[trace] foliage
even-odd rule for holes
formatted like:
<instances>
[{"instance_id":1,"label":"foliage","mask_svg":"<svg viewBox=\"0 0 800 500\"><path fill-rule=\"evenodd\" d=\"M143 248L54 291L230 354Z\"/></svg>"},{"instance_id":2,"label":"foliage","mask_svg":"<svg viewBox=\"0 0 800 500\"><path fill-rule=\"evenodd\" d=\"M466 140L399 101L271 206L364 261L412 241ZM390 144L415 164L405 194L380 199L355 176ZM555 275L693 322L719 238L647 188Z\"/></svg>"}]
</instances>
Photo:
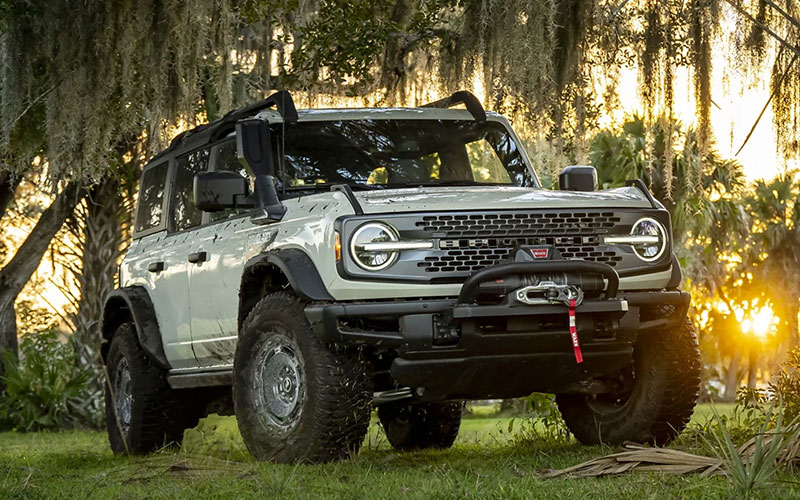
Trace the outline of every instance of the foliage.
<instances>
[{"instance_id":1,"label":"foliage","mask_svg":"<svg viewBox=\"0 0 800 500\"><path fill-rule=\"evenodd\" d=\"M782 362L774 382L770 382L767 389L747 388L742 388L737 395L737 404L751 420L760 422L769 419L765 408L780 402L783 416L790 421L800 418L800 347L795 347L788 353L788 357Z\"/></svg>"},{"instance_id":2,"label":"foliage","mask_svg":"<svg viewBox=\"0 0 800 500\"><path fill-rule=\"evenodd\" d=\"M264 95L272 88L285 88L343 96L377 96L391 103L409 104L434 91L450 91L482 82L488 104L523 118L527 128L546 136L562 150L581 150L585 139L597 126L600 114L618 109L617 83L622 69L638 70L646 120L655 121L661 115L667 136L672 135L675 75L679 68L692 68L697 106L697 139L700 164L710 146L711 54L713 43L731 46L730 65L757 80L760 74L744 70L764 64L776 42L740 16L736 30L721 34L720 25L733 8L716 0L623 1L597 0L415 0L209 1L78 2L37 0L3 3L0 30L0 151L6 159L0 169L28 170L34 157L44 155L54 178L75 177L96 180L108 172L109 159L120 148L137 158L157 150L179 125L193 124L204 116L210 119ZM798 123L798 71L788 71L792 50L778 50L771 73L777 96L773 101L776 123ZM734 3L746 12L758 12L759 19L796 46L800 32L786 19L753 0ZM797 149L799 127L780 126L780 143L787 156ZM648 161L660 159L648 132L646 152ZM779 5L796 19L800 6L785 0ZM672 142L665 142L665 165L672 164ZM665 186L670 193L673 175L665 168Z\"/></svg>"},{"instance_id":3,"label":"foliage","mask_svg":"<svg viewBox=\"0 0 800 500\"><path fill-rule=\"evenodd\" d=\"M24 336L30 334L35 335L37 332L55 330L58 323L58 318L49 310L41 307L37 307L31 300L21 300L16 303L15 307L20 335Z\"/></svg>"},{"instance_id":4,"label":"foliage","mask_svg":"<svg viewBox=\"0 0 800 500\"><path fill-rule=\"evenodd\" d=\"M783 362L779 373L775 382L770 387L773 397L781 400L783 404L783 410L787 420L794 420L800 417L800 348L795 347L789 354L788 358Z\"/></svg>"},{"instance_id":5,"label":"foliage","mask_svg":"<svg viewBox=\"0 0 800 500\"><path fill-rule=\"evenodd\" d=\"M213 456L229 460L244 461L253 460L246 448L238 428L237 420L233 417L223 417L216 414L211 414L201 419L195 428L185 430L181 448L182 452L193 455L200 455Z\"/></svg>"},{"instance_id":6,"label":"foliage","mask_svg":"<svg viewBox=\"0 0 800 500\"><path fill-rule=\"evenodd\" d=\"M25 335L20 343L20 359L18 363L10 351L2 352L3 360L7 367L7 373L0 378L6 386L4 395L0 400L0 426L25 431L82 427L99 427L102 408L102 394L90 393L87 384L89 375L77 366L75 353L70 343L61 341L58 333L53 329Z\"/></svg>"},{"instance_id":7,"label":"foliage","mask_svg":"<svg viewBox=\"0 0 800 500\"><path fill-rule=\"evenodd\" d=\"M779 405L776 413L774 405L769 407L765 410L763 421L757 428L751 442L741 448L736 445L724 422L719 417L715 409L715 418L717 422L717 431L713 436L717 444L717 448L725 462L726 473L729 479L734 485L738 493L744 498L750 498L756 492L764 489L770 484L778 469L778 459L788 446L794 442L800 434L800 426L796 425L796 420L788 424L784 421L783 408ZM775 423L772 427L773 415Z\"/></svg>"},{"instance_id":8,"label":"foliage","mask_svg":"<svg viewBox=\"0 0 800 500\"><path fill-rule=\"evenodd\" d=\"M752 218L753 224L745 250L745 265L760 282L768 285L785 328L781 329L785 333L790 344L795 345L799 342L797 317L800 298L800 282L793 277L800 264L800 208L794 203L800 193L800 183L797 172L787 171L770 181L758 180L751 195L746 198L746 207Z\"/></svg>"},{"instance_id":9,"label":"foliage","mask_svg":"<svg viewBox=\"0 0 800 500\"><path fill-rule=\"evenodd\" d=\"M528 443L539 441L548 441L567 442L571 440L571 435L563 420L556 404L554 394L534 393L523 399L525 407L523 414L524 418L513 418L509 421L507 430L509 434L513 435L516 442L521 443Z\"/></svg>"},{"instance_id":10,"label":"foliage","mask_svg":"<svg viewBox=\"0 0 800 500\"><path fill-rule=\"evenodd\" d=\"M605 188L622 186L629 179L642 179L649 187L657 199L671 212L673 219L673 233L680 241L688 229L704 235L710 230L717 230L713 235L720 241L730 241L730 229L736 229L735 220L722 220L717 216L731 209L726 203L740 195L744 186L744 179L741 166L734 161L722 160L712 148L702 152L697 132L691 129L683 130L680 123L664 118L648 121L638 116L631 116L620 126L598 132L591 140L589 158L598 171L598 182ZM652 138L652 144L647 143Z\"/></svg>"}]
</instances>

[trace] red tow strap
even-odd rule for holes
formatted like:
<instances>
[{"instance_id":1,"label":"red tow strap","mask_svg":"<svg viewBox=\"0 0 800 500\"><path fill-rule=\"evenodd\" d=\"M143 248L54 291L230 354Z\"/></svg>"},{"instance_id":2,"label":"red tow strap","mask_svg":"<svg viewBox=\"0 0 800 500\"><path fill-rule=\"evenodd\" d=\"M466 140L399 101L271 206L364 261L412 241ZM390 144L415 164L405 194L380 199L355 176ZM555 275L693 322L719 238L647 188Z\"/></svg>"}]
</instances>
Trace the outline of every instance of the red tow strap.
<instances>
[{"instance_id":1,"label":"red tow strap","mask_svg":"<svg viewBox=\"0 0 800 500\"><path fill-rule=\"evenodd\" d=\"M576 299L570 299L569 304L569 330L573 346L576 362L579 364L583 362L583 358L576 327L575 313L576 305Z\"/></svg>"}]
</instances>

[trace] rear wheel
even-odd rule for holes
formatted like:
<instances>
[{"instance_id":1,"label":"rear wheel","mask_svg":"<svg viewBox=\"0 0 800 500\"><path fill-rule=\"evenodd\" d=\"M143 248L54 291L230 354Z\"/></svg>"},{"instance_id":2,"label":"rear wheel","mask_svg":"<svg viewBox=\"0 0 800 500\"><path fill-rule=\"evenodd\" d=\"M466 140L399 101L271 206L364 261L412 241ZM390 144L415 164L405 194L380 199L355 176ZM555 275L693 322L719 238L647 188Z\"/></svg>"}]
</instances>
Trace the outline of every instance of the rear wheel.
<instances>
[{"instance_id":1,"label":"rear wheel","mask_svg":"<svg viewBox=\"0 0 800 500\"><path fill-rule=\"evenodd\" d=\"M698 398L702 364L694 329L687 317L681 325L666 331L650 332L639 337L634 347L634 365L628 377L633 379L626 390L615 394L594 396L568 395L558 395L556 399L560 411L568 427L578 440L585 444L620 444L625 441L663 445L669 442L685 428L692 414ZM675 313L671 308L663 310L663 314Z\"/></svg>"},{"instance_id":2,"label":"rear wheel","mask_svg":"<svg viewBox=\"0 0 800 500\"><path fill-rule=\"evenodd\" d=\"M113 335L106 362L109 381L106 385L106 421L110 444L114 453L145 454L172 443L180 444L184 430L197 424L205 409L204 401L193 391L171 389L166 380L166 371L156 364L140 346L132 323L123 323Z\"/></svg>"},{"instance_id":3,"label":"rear wheel","mask_svg":"<svg viewBox=\"0 0 800 500\"><path fill-rule=\"evenodd\" d=\"M306 462L326 462L346 458L358 451L366 433L370 418L371 400L370 382L365 365L357 353L325 345L313 333L304 313L306 302L289 293L277 292L264 297L253 309L242 327L234 361L234 406L239 428L247 448L255 458L283 463Z\"/></svg>"},{"instance_id":4,"label":"rear wheel","mask_svg":"<svg viewBox=\"0 0 800 500\"><path fill-rule=\"evenodd\" d=\"M459 430L464 406L464 402L450 403L436 403L414 404L397 402L384 404L378 407L378 415L382 426L389 442L395 449L402 450L433 448L449 448L455 443Z\"/></svg>"}]
</instances>

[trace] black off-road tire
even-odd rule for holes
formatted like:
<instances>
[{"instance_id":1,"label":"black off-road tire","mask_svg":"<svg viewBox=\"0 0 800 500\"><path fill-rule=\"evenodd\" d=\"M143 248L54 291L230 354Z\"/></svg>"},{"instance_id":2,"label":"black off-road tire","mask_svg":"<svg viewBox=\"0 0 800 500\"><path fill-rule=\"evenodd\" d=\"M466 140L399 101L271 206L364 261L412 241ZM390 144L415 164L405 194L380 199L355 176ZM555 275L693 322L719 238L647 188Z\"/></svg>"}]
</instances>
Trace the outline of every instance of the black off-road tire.
<instances>
[{"instance_id":1,"label":"black off-road tire","mask_svg":"<svg viewBox=\"0 0 800 500\"><path fill-rule=\"evenodd\" d=\"M364 439L369 424L372 398L371 383L365 364L357 352L326 345L314 334L304 312L307 302L290 293L276 292L265 297L255 305L242 326L234 360L234 405L239 428L248 449L255 458L282 463L319 463L345 459L357 453Z\"/></svg>"},{"instance_id":2,"label":"black off-road tire","mask_svg":"<svg viewBox=\"0 0 800 500\"><path fill-rule=\"evenodd\" d=\"M633 385L629 395L616 401L610 401L602 396L557 395L556 401L568 428L582 444L620 444L627 441L665 445L678 435L686 426L693 412L698 398L702 366L696 335L690 320L686 318L682 325L666 331L653 331L641 335L634 346L635 367ZM666 307L660 309L659 314L674 314L674 309Z\"/></svg>"},{"instance_id":3,"label":"black off-road tire","mask_svg":"<svg viewBox=\"0 0 800 500\"><path fill-rule=\"evenodd\" d=\"M378 407L378 415L388 441L395 450L414 450L432 448L446 449L452 446L457 437L464 408L464 402L412 404L398 402L384 404Z\"/></svg>"},{"instance_id":4,"label":"black off-road tire","mask_svg":"<svg viewBox=\"0 0 800 500\"><path fill-rule=\"evenodd\" d=\"M106 421L111 449L116 454L145 454L171 444L181 444L184 429L196 426L198 421L203 415L205 408L202 398L198 398L194 391L171 389L166 380L166 372L140 347L133 323L124 323L117 330L112 338L106 361L107 372L109 379L106 385L105 405ZM123 415L114 398L124 392L113 393L123 363L126 364L130 382L125 392L130 395L129 419Z\"/></svg>"}]
</instances>

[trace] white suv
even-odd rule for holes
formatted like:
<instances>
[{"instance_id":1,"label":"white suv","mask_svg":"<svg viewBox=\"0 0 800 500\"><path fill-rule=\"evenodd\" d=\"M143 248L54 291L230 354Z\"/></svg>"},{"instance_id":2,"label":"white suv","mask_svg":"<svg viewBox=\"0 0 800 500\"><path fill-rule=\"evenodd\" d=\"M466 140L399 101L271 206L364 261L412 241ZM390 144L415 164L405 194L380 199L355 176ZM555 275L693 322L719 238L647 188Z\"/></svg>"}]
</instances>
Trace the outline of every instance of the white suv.
<instances>
[{"instance_id":1,"label":"white suv","mask_svg":"<svg viewBox=\"0 0 800 500\"><path fill-rule=\"evenodd\" d=\"M521 397L536 391L554 393L566 423L581 443L667 442L685 426L697 399L701 365L694 332L687 318L689 294L678 290L682 274L672 251L669 215L639 180L622 188L599 191L593 167L566 167L560 178L560 190L543 190L519 140L503 116L486 112L467 91L415 109L296 110L288 92L279 92L264 101L183 134L143 169L133 242L120 268L120 286L106 300L103 354L110 380L106 406L109 437L114 452L142 453L180 439L184 429L195 424L213 400L232 392L235 412L246 445L255 457L282 462L337 460L359 450L374 405L391 444L399 449L451 446L457 436L464 400Z\"/></svg>"}]
</instances>

